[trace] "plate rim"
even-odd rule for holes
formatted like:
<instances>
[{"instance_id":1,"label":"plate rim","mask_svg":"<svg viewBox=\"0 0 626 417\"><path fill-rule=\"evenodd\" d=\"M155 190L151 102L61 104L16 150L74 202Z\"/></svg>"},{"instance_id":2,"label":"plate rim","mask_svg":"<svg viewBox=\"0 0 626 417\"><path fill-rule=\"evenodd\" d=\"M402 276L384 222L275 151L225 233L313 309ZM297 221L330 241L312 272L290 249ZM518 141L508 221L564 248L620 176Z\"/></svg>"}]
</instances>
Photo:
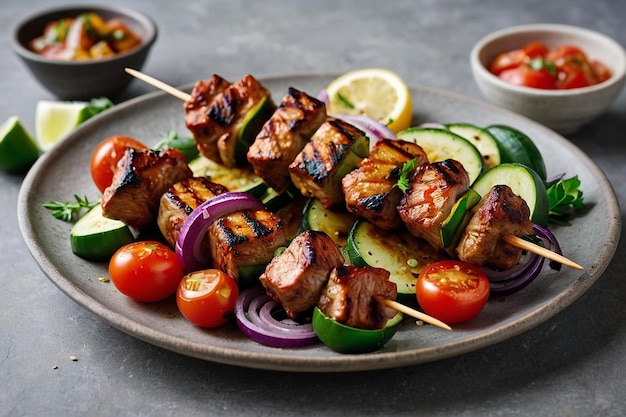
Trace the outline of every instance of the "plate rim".
<instances>
[{"instance_id":1,"label":"plate rim","mask_svg":"<svg viewBox=\"0 0 626 417\"><path fill-rule=\"evenodd\" d=\"M548 320L570 305L586 292L601 276L610 263L617 248L621 231L621 218L617 197L608 179L601 169L578 147L557 133L525 117L474 98L457 93L421 85L409 85L410 91L425 91L437 96L443 96L494 111L533 126L558 140L580 159L598 181L601 192L609 204L608 230L610 238L601 248L594 263L564 291L560 293L547 304L511 322L504 328L500 327L489 330L470 340L462 340L442 346L432 346L404 351L378 352L356 355L296 357L280 355L280 350L270 353L242 351L188 341L181 342L180 338L161 332L146 325L133 321L123 314L108 308L77 287L65 277L44 253L36 240L32 222L28 215L28 203L32 186L48 165L54 164L64 145L56 146L41 156L24 178L18 196L17 212L19 228L27 248L44 275L69 298L116 329L153 345L191 357L231 365L270 370L308 372L348 372L394 368L430 362L460 355L496 344L529 330ZM335 77L341 73L334 72L308 72L267 75L257 77L261 83L288 79L302 79ZM148 101L164 99L167 94L158 90L131 99L117 105L113 110L121 111ZM104 113L85 122L68 136L69 143L97 124L101 117L108 117ZM189 91L194 84L188 84L179 88Z\"/></svg>"}]
</instances>

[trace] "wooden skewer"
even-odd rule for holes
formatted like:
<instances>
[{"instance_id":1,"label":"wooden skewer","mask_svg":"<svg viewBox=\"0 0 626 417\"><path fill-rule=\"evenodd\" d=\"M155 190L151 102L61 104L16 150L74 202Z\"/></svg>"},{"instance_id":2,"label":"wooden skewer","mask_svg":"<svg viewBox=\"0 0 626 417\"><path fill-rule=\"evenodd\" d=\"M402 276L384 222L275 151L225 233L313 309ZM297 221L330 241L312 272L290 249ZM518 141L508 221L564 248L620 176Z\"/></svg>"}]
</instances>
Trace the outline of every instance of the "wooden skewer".
<instances>
[{"instance_id":1,"label":"wooden skewer","mask_svg":"<svg viewBox=\"0 0 626 417\"><path fill-rule=\"evenodd\" d=\"M374 297L380 302L397 311L404 313L417 319L438 327L448 330L452 330L450 326L439 320L433 317L421 312L411 308L405 305L392 300L385 299L379 296Z\"/></svg>"},{"instance_id":2,"label":"wooden skewer","mask_svg":"<svg viewBox=\"0 0 626 417\"><path fill-rule=\"evenodd\" d=\"M561 255L543 247L513 235L508 235L504 237L505 241L510 244L519 248L524 249L536 254L555 261L575 269L582 270L583 268L582 266Z\"/></svg>"},{"instance_id":3,"label":"wooden skewer","mask_svg":"<svg viewBox=\"0 0 626 417\"><path fill-rule=\"evenodd\" d=\"M576 269L583 270L582 266L560 255L545 248L520 238L512 235L504 236L504 240L513 245L519 248L524 249L562 264ZM125 68L125 71L131 75L147 83L184 101L188 101L191 99L191 95L177 89L157 79L131 68Z\"/></svg>"},{"instance_id":4,"label":"wooden skewer","mask_svg":"<svg viewBox=\"0 0 626 417\"><path fill-rule=\"evenodd\" d=\"M177 89L161 81L143 73L134 69L130 68L125 68L125 71L131 75L151 85L176 97L183 101L188 101L191 99L191 95Z\"/></svg>"}]
</instances>

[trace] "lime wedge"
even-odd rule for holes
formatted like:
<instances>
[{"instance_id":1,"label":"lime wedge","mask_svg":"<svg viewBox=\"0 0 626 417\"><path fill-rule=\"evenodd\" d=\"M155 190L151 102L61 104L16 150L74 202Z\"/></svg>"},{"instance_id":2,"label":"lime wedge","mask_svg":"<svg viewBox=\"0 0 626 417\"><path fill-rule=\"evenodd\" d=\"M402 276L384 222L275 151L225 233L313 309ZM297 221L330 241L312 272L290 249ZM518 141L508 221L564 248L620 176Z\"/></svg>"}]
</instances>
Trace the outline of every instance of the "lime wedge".
<instances>
[{"instance_id":1,"label":"lime wedge","mask_svg":"<svg viewBox=\"0 0 626 417\"><path fill-rule=\"evenodd\" d=\"M42 150L47 151L61 139L89 117L87 110L89 103L81 101L53 101L43 100L38 102L36 106L35 125L35 131L37 140Z\"/></svg>"},{"instance_id":2,"label":"lime wedge","mask_svg":"<svg viewBox=\"0 0 626 417\"><path fill-rule=\"evenodd\" d=\"M35 141L22 125L16 116L12 116L0 126L0 170L5 171L20 171L28 168L34 163L41 153L40 149Z\"/></svg>"}]
</instances>

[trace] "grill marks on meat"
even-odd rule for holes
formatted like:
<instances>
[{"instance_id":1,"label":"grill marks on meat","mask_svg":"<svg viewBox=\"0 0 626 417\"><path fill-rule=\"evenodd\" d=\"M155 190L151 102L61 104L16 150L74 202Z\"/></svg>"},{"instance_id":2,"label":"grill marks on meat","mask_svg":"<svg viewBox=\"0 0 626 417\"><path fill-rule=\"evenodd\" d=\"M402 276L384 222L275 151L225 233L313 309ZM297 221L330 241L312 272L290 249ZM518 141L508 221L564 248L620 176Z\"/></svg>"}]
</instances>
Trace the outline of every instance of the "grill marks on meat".
<instances>
[{"instance_id":1,"label":"grill marks on meat","mask_svg":"<svg viewBox=\"0 0 626 417\"><path fill-rule=\"evenodd\" d=\"M344 259L338 248L331 238L323 232L307 230L295 237L283 253L275 257L268 265L265 271L259 278L267 293L275 300L283 305L287 314L292 318L296 318L299 314L308 310L317 304L323 289L327 282L330 271L334 268L343 265Z\"/></svg>"},{"instance_id":2,"label":"grill marks on meat","mask_svg":"<svg viewBox=\"0 0 626 417\"><path fill-rule=\"evenodd\" d=\"M174 248L182 225L192 211L205 201L225 192L228 191L226 187L220 184L213 182L208 177L191 177L176 183L161 197L157 222L159 228L166 241Z\"/></svg>"},{"instance_id":3,"label":"grill marks on meat","mask_svg":"<svg viewBox=\"0 0 626 417\"><path fill-rule=\"evenodd\" d=\"M216 98L226 90L232 84L218 75L214 74L209 79L196 82L191 93L191 99L185 102L183 106L185 111L185 122L187 127L194 137L197 143L210 143L214 141L214 138L220 134L219 125L215 124L208 114ZM211 160L217 162L221 162L217 147L213 146L204 146L202 150L204 155Z\"/></svg>"},{"instance_id":4,"label":"grill marks on meat","mask_svg":"<svg viewBox=\"0 0 626 417\"><path fill-rule=\"evenodd\" d=\"M185 103L186 115L185 119L187 127L192 133L202 155L227 167L233 167L245 163L245 157L241 161L236 157L240 150L244 156L249 145L242 136L256 136L262 125L269 117L263 119L264 110L273 112L276 107L272 100L270 92L251 75L246 75L241 79L230 85L219 76L213 75L208 81L200 82L194 86L191 99ZM244 151L237 147L245 147Z\"/></svg>"},{"instance_id":5,"label":"grill marks on meat","mask_svg":"<svg viewBox=\"0 0 626 417\"><path fill-rule=\"evenodd\" d=\"M359 268L353 265L346 265L335 268L331 271L328 282L321 295L318 306L325 315L343 324L357 328L374 330L383 328L388 320L396 315L396 311L379 302L376 298L395 300L397 293L396 284L389 281L389 272L385 269L374 267Z\"/></svg>"},{"instance_id":6,"label":"grill marks on meat","mask_svg":"<svg viewBox=\"0 0 626 417\"><path fill-rule=\"evenodd\" d=\"M356 168L361 161L366 156L369 149L368 140L362 131L346 122L336 119L330 119L323 123L289 166L290 175L294 184L304 196L319 199L325 207L329 207L344 200L341 179L349 172Z\"/></svg>"},{"instance_id":7,"label":"grill marks on meat","mask_svg":"<svg viewBox=\"0 0 626 417\"><path fill-rule=\"evenodd\" d=\"M416 170L414 178L410 183L410 190L403 196L398 209L401 218L410 233L415 236L423 238L436 248L442 248L440 232L442 222L447 218L459 197L468 190L470 184L468 174L460 162L450 159L420 166Z\"/></svg>"},{"instance_id":8,"label":"grill marks on meat","mask_svg":"<svg viewBox=\"0 0 626 417\"><path fill-rule=\"evenodd\" d=\"M529 218L530 211L525 201L517 195L506 185L494 185L488 195L483 198L475 210L475 213L466 227L457 247L457 252L459 259L472 263L478 266L487 266L494 269L507 270L518 264L522 254L522 250L504 241L502 237L506 235L522 236L533 234L532 224Z\"/></svg>"},{"instance_id":9,"label":"grill marks on meat","mask_svg":"<svg viewBox=\"0 0 626 417\"><path fill-rule=\"evenodd\" d=\"M238 267L243 266L253 266L267 264L272 260L275 250L286 244L284 225L282 219L276 215L266 210L244 210L221 217L209 226L208 233L210 250L214 268L220 269L238 280L239 276Z\"/></svg>"},{"instance_id":10,"label":"grill marks on meat","mask_svg":"<svg viewBox=\"0 0 626 417\"><path fill-rule=\"evenodd\" d=\"M367 220L373 224L385 230L394 230L402 224L397 208L403 196L402 191L396 186L403 164L417 158L416 167L428 162L427 155L419 145L408 141L391 139L382 139L375 144L368 157L362 161L359 167L346 175L342 180L342 186L348 211Z\"/></svg>"},{"instance_id":11,"label":"grill marks on meat","mask_svg":"<svg viewBox=\"0 0 626 417\"><path fill-rule=\"evenodd\" d=\"M287 94L282 100L280 105L263 127L248 151L247 158L257 175L263 179L265 183L280 194L287 190L291 184L291 180L288 167L316 131L326 119L326 108L324 103L294 88L289 87Z\"/></svg>"},{"instance_id":12,"label":"grill marks on meat","mask_svg":"<svg viewBox=\"0 0 626 417\"><path fill-rule=\"evenodd\" d=\"M139 230L143 230L149 226L158 214L160 198L175 183L193 175L182 153L176 149L150 150L144 150L128 149L118 163L112 183L103 193L102 204L103 215L108 218L119 220Z\"/></svg>"}]
</instances>

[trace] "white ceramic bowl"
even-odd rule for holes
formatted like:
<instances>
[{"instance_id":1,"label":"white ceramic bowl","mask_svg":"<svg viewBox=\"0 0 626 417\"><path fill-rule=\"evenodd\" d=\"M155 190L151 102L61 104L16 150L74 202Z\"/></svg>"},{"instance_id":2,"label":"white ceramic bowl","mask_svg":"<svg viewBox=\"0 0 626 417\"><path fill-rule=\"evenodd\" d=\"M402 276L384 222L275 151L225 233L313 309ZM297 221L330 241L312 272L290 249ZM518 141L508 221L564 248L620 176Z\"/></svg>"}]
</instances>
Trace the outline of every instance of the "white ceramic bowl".
<instances>
[{"instance_id":1,"label":"white ceramic bowl","mask_svg":"<svg viewBox=\"0 0 626 417\"><path fill-rule=\"evenodd\" d=\"M626 53L623 47L607 36L590 30L572 26L557 24L532 24L513 27L492 33L480 40L473 48L470 55L470 61L474 77L482 93L489 101L530 118L551 128L560 133L572 133L604 112L618 96L624 85L626 70ZM550 49L565 45L575 45L582 49L590 59L600 60L611 70L612 76L608 81L592 86L566 90L546 90L513 85L502 80L488 71L488 66L499 53L520 48L533 41L541 41Z\"/></svg>"}]
</instances>

